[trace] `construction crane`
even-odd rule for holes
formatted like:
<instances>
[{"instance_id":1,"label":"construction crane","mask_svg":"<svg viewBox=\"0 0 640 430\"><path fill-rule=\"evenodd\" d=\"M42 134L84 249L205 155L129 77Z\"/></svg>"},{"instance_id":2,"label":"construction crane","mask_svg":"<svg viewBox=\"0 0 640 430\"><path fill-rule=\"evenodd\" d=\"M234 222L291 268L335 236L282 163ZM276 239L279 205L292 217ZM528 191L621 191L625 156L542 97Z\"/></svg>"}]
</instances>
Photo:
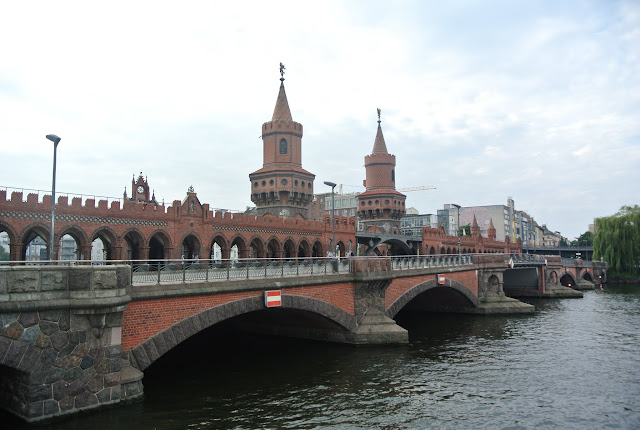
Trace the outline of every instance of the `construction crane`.
<instances>
[{"instance_id":1,"label":"construction crane","mask_svg":"<svg viewBox=\"0 0 640 430\"><path fill-rule=\"evenodd\" d=\"M395 191L402 192L411 192L418 191L431 190L436 189L436 187L431 185L426 185L428 186L421 186L404 188L400 188ZM339 189L338 193L343 195L343 186L345 187L358 188L364 188L363 186L344 184L339 184Z\"/></svg>"},{"instance_id":2,"label":"construction crane","mask_svg":"<svg viewBox=\"0 0 640 430\"><path fill-rule=\"evenodd\" d=\"M397 189L397 191L402 192L411 192L415 191L432 190L437 188L434 186L429 185L427 186L422 186L405 188L401 188Z\"/></svg>"}]
</instances>

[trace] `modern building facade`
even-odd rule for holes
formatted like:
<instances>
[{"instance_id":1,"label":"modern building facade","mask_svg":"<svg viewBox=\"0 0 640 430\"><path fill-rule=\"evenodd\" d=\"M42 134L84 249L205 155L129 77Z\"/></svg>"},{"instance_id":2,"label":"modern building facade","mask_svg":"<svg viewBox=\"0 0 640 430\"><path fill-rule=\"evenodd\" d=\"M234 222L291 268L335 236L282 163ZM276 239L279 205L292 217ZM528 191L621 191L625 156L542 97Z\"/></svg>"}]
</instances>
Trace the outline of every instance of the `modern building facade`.
<instances>
[{"instance_id":1,"label":"modern building facade","mask_svg":"<svg viewBox=\"0 0 640 430\"><path fill-rule=\"evenodd\" d=\"M438 217L434 214L420 214L415 211L415 213L409 213L409 208L406 214L400 219L400 225L402 233L406 235L421 236L423 227L438 228Z\"/></svg>"},{"instance_id":2,"label":"modern building facade","mask_svg":"<svg viewBox=\"0 0 640 430\"><path fill-rule=\"evenodd\" d=\"M355 217L357 212L357 197L360 193L351 193L347 194L339 193L334 193L333 199L335 203L335 216ZM325 215L331 215L332 201L332 196L330 191L329 193L316 194L312 202L309 206L309 213L310 219L317 220L322 220Z\"/></svg>"}]
</instances>

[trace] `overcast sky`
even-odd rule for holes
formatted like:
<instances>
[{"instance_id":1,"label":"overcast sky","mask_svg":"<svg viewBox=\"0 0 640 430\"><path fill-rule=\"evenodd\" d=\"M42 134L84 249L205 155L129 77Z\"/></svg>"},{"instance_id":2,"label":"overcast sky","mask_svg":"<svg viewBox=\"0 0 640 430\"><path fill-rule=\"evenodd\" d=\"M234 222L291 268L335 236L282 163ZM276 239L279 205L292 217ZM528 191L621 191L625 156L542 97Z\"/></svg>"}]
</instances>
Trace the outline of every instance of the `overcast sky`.
<instances>
[{"instance_id":1,"label":"overcast sky","mask_svg":"<svg viewBox=\"0 0 640 430\"><path fill-rule=\"evenodd\" d=\"M397 187L436 186L435 190L407 193L407 206L431 214L448 202L464 206L504 204L511 195L517 209L526 211L538 221L572 239L587 230L594 217L614 214L622 204L640 204L640 2L636 1L299 1L66 2L3 2L0 41L0 186L50 189L53 151L45 135L52 132L61 137L57 160L57 191L120 197L126 187L130 196L132 176L143 172L159 200L181 200L191 184L202 202L217 208L243 210L251 204L248 174L262 167L261 124L271 119L280 83L279 62L286 64L285 85L293 119L303 124L303 167L316 175L315 192L326 192L323 180L357 186L365 178L364 157L372 151L377 125L376 107L382 109L382 125L387 147L397 158ZM345 187L344 191L363 191L356 187Z\"/></svg>"}]
</instances>

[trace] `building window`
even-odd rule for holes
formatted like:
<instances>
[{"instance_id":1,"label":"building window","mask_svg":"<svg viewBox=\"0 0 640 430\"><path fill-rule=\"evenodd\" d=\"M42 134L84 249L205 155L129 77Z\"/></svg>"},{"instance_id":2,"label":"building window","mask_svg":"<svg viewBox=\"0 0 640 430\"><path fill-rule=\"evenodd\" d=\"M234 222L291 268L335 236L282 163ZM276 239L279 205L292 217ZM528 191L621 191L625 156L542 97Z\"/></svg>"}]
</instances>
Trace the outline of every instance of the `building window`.
<instances>
[{"instance_id":1,"label":"building window","mask_svg":"<svg viewBox=\"0 0 640 430\"><path fill-rule=\"evenodd\" d=\"M395 182L395 170L392 170L391 174L391 178L392 182Z\"/></svg>"},{"instance_id":2,"label":"building window","mask_svg":"<svg viewBox=\"0 0 640 430\"><path fill-rule=\"evenodd\" d=\"M287 154L287 143L286 139L281 139L280 144L280 154Z\"/></svg>"}]
</instances>

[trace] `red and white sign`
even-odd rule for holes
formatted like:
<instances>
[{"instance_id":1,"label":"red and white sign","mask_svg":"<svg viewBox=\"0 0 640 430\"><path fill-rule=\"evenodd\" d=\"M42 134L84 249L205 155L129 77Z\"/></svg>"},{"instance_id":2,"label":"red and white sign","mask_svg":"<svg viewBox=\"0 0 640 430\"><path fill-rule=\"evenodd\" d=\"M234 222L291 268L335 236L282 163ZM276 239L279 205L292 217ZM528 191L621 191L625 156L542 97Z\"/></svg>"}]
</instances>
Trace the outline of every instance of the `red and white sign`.
<instances>
[{"instance_id":1,"label":"red and white sign","mask_svg":"<svg viewBox=\"0 0 640 430\"><path fill-rule=\"evenodd\" d=\"M277 307L281 306L281 290L272 290L270 291L265 291L265 301L266 307Z\"/></svg>"},{"instance_id":2,"label":"red and white sign","mask_svg":"<svg viewBox=\"0 0 640 430\"><path fill-rule=\"evenodd\" d=\"M438 284L443 285L445 284L445 275L443 274L439 274L438 277Z\"/></svg>"},{"instance_id":3,"label":"red and white sign","mask_svg":"<svg viewBox=\"0 0 640 430\"><path fill-rule=\"evenodd\" d=\"M510 268L513 269L515 264L513 258L510 258L509 263L508 263Z\"/></svg>"}]
</instances>

